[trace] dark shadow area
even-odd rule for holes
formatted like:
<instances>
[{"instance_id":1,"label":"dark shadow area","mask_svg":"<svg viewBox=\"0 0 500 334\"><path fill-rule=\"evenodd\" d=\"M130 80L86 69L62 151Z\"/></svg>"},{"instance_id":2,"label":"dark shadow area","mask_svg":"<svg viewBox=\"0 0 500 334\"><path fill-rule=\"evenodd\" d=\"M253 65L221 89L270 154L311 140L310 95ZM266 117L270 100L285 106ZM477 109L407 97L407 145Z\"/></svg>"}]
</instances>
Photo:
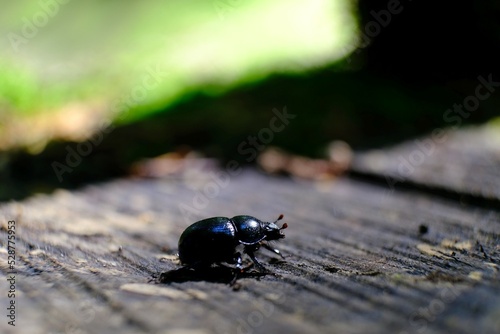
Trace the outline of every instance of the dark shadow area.
<instances>
[{"instance_id":1,"label":"dark shadow area","mask_svg":"<svg viewBox=\"0 0 500 334\"><path fill-rule=\"evenodd\" d=\"M37 192L49 192L56 188L75 188L85 184L128 175L134 162L175 150L183 145L221 161L235 160L242 164L254 164L256 155L269 145L280 147L292 153L312 157L321 157L331 140L344 140L355 149L381 147L430 132L435 128L483 123L496 116L500 107L500 67L498 46L500 42L500 7L496 1L460 2L400 1L397 13L388 15L388 4L394 2L381 0L373 1L360 0L359 5L360 29L365 43L339 63L301 75L275 75L217 96L201 92L184 98L166 109L160 109L151 117L126 125L118 126L107 134L98 145L93 145L90 153L58 178L53 162L67 165L78 144L73 142L51 142L40 154L32 155L23 151L1 153L0 159L0 201L23 198ZM285 105L292 118L287 119L282 130L275 133L269 143L250 144L249 138L254 137L276 117L276 109L282 116ZM483 88L480 94L490 93L486 99L459 114L454 109L456 104L464 104L477 93L477 86L489 82L489 88Z\"/></svg>"},{"instance_id":2,"label":"dark shadow area","mask_svg":"<svg viewBox=\"0 0 500 334\"><path fill-rule=\"evenodd\" d=\"M161 273L157 279L158 283L166 284L173 283L182 283L192 281L205 281L215 283L220 283L233 285L237 283L239 279L246 278L259 278L270 274L272 273L263 273L255 271L237 273L237 277L234 269L222 266L217 266L203 269L195 270L185 267Z\"/></svg>"},{"instance_id":3,"label":"dark shadow area","mask_svg":"<svg viewBox=\"0 0 500 334\"><path fill-rule=\"evenodd\" d=\"M487 209L491 209L500 210L500 201L495 198L486 198L483 196L467 193L459 192L453 190L436 187L432 187L408 180L403 181L405 182L399 182L393 186L393 191L404 192L412 192L419 191L424 192L460 203L462 206L479 207ZM354 171L350 171L349 175L351 178L383 187L387 187L388 183L388 179L387 176Z\"/></svg>"}]
</instances>

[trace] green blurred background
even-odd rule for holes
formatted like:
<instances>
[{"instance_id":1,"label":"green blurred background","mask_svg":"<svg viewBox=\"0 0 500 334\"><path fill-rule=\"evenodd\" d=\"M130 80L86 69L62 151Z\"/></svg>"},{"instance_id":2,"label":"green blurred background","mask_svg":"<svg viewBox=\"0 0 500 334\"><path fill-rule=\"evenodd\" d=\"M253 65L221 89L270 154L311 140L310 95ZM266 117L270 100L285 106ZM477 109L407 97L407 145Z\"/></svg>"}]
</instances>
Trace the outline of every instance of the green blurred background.
<instances>
[{"instance_id":1,"label":"green blurred background","mask_svg":"<svg viewBox=\"0 0 500 334\"><path fill-rule=\"evenodd\" d=\"M222 161L233 159L242 163L251 163L238 147L271 123L274 108L282 112L284 107L296 117L268 143L304 156L323 157L326 146L333 140L344 140L357 150L384 146L427 133L435 128L456 125L443 117L447 110L475 93L479 76L499 82L500 4L496 1L470 2L313 0L309 1L217 0L156 1L41 0L2 3L0 21L0 200L18 199L37 192L46 192L59 187L70 188L91 182L127 175L135 162L186 147ZM500 94L495 91L466 118L460 118L460 125L490 122L499 116ZM61 179L54 170L54 161L67 166L68 148L91 150Z\"/></svg>"}]
</instances>

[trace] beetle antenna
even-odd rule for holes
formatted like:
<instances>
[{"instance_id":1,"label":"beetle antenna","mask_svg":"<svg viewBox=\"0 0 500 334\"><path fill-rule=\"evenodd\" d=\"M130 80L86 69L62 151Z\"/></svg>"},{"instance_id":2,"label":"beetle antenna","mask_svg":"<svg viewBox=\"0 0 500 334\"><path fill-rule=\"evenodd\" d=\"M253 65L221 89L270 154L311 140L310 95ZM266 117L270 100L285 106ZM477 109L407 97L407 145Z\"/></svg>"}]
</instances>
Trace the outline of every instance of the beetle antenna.
<instances>
[{"instance_id":1,"label":"beetle antenna","mask_svg":"<svg viewBox=\"0 0 500 334\"><path fill-rule=\"evenodd\" d=\"M281 220L285 217L283 216L285 215L281 214L280 215L274 223L276 224L279 220ZM281 226L280 230L285 229L289 226L288 225L287 223L284 223L282 227Z\"/></svg>"}]
</instances>

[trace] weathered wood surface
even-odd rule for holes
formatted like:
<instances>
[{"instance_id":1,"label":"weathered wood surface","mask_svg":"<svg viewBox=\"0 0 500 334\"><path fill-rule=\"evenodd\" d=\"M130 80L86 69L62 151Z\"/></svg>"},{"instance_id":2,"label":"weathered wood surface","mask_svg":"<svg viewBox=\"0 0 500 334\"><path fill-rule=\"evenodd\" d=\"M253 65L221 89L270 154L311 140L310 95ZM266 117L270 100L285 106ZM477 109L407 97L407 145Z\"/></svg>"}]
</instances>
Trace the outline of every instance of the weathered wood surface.
<instances>
[{"instance_id":1,"label":"weathered wood surface","mask_svg":"<svg viewBox=\"0 0 500 334\"><path fill-rule=\"evenodd\" d=\"M500 128L497 124L488 126L472 127L458 131L437 129L428 137L411 140L386 150L373 150L356 156L353 163L354 171L386 178L387 184L396 186L402 183L411 183L441 190L479 197L491 201L500 203Z\"/></svg>"},{"instance_id":2,"label":"weathered wood surface","mask_svg":"<svg viewBox=\"0 0 500 334\"><path fill-rule=\"evenodd\" d=\"M500 245L500 213L497 209L463 203L420 190L392 188L385 183L370 183L346 177L332 181L316 183L263 175L251 170L244 170L220 188L217 196L212 196L204 208L187 214L179 208L183 205L192 207L197 189L202 189L213 180L201 172L187 178L152 180L120 180L86 187L78 191L61 191L0 206L0 269L0 304L3 311L8 305L6 230L8 220L16 220L16 298L17 316L15 329L8 325L4 314L0 319L0 332L5 333L388 333L500 333L500 286L499 279ZM189 222L211 216L249 214L270 221L283 212L288 226L285 239L277 244L287 258L284 262L265 250L259 251L259 257L275 275L241 278L238 292L228 286L225 273L217 271L205 280L195 276L177 277L182 282L156 283L152 278L179 268L175 258L178 238Z\"/></svg>"}]
</instances>

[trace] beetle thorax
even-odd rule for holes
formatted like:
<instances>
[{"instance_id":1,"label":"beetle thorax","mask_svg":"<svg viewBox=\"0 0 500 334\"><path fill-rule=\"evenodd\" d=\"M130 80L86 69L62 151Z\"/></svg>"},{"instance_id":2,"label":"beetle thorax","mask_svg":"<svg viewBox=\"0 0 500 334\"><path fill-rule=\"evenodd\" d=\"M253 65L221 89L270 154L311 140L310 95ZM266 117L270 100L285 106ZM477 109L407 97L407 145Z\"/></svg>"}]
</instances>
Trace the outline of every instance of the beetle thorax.
<instances>
[{"instance_id":1,"label":"beetle thorax","mask_svg":"<svg viewBox=\"0 0 500 334\"><path fill-rule=\"evenodd\" d=\"M249 216L236 216L231 219L237 231L236 236L240 243L244 244L249 245L255 244L262 240L266 238L264 223L257 219L253 217Z\"/></svg>"}]
</instances>

